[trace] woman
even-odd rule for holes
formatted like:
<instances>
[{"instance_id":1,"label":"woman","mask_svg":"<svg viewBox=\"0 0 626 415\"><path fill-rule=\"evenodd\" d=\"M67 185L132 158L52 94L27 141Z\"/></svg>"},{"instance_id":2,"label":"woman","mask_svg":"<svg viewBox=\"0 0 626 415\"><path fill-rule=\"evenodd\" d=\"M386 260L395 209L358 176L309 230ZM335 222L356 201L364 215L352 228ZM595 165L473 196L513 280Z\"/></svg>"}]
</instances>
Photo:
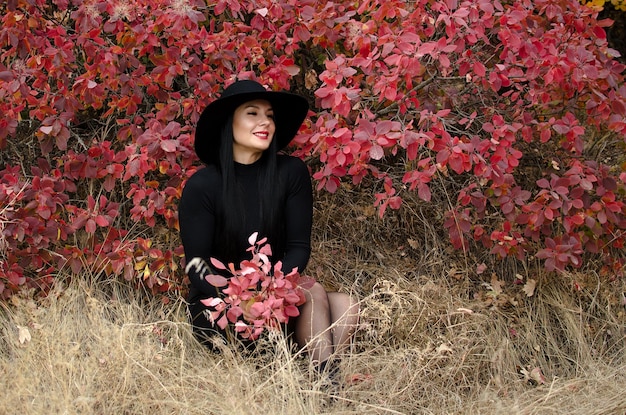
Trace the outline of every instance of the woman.
<instances>
[{"instance_id":1,"label":"woman","mask_svg":"<svg viewBox=\"0 0 626 415\"><path fill-rule=\"evenodd\" d=\"M195 134L195 151L206 167L196 172L187 182L182 195L179 210L180 232L187 262L198 257L208 261L212 256L225 263L239 264L241 260L249 258L247 238L254 232L259 232L259 237L267 237L273 252L272 262L282 261L282 269L287 271L296 267L302 274L309 259L312 216L312 194L310 177L306 165L298 158L278 154L296 135L308 112L308 102L302 97L291 93L267 91L258 82L243 79L234 83L225 89L221 97L207 106L200 117ZM301 307L293 328L295 339L300 347L305 347L313 363L322 371L331 356L346 346L357 323L358 307L347 294L327 292L318 282L304 292L306 301ZM194 268L189 268L190 290L188 299L190 315L195 334L207 345L215 335L223 334L207 317L201 299L218 296L216 288L208 283Z\"/></svg>"}]
</instances>

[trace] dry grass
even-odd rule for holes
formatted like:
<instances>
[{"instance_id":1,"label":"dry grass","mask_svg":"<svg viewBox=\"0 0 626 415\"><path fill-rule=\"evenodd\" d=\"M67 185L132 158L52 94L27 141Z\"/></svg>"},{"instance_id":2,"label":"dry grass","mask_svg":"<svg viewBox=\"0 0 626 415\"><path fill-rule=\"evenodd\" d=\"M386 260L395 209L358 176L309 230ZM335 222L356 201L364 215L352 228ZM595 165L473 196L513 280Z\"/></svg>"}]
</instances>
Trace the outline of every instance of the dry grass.
<instances>
[{"instance_id":1,"label":"dry grass","mask_svg":"<svg viewBox=\"0 0 626 415\"><path fill-rule=\"evenodd\" d=\"M333 390L311 374L305 357L290 352L282 336L264 340L257 353L246 355L230 347L214 355L198 344L190 333L182 300L164 305L123 284L93 276L77 281L66 281L43 300L34 300L26 292L1 308L0 371L4 396L0 405L1 414L486 414L617 414L626 412L626 380L624 282L605 282L590 273L557 278L533 275L540 282L532 298L507 280L505 265L493 270L502 287L494 287L494 281L473 275L474 261L449 251L437 229L436 212L421 211L417 204L403 216L390 215L382 222L374 219L369 200L356 198L347 191L321 200L316 214L315 253L309 271L330 287L353 293L361 299L362 321L352 350L342 361L343 387ZM582 289L572 290L573 279Z\"/></svg>"}]
</instances>

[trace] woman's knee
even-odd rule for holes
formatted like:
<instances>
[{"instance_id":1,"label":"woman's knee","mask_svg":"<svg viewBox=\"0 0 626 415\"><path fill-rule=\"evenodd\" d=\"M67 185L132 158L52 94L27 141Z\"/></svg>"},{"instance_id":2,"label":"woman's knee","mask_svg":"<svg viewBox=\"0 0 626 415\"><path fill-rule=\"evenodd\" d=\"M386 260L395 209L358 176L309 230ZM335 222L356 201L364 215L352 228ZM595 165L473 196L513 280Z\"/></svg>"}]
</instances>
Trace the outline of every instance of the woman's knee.
<instances>
[{"instance_id":1,"label":"woman's knee","mask_svg":"<svg viewBox=\"0 0 626 415\"><path fill-rule=\"evenodd\" d=\"M315 282L313 286L306 290L305 291L305 297L308 303L310 301L317 304L319 306L323 306L328 308L329 304L329 299L325 289L319 282Z\"/></svg>"},{"instance_id":2,"label":"woman's knee","mask_svg":"<svg viewBox=\"0 0 626 415\"><path fill-rule=\"evenodd\" d=\"M360 312L359 304L357 300L351 296L345 293L331 292L333 293L328 293L329 300L332 308L335 314L339 314L337 318L341 317L346 318L352 320L357 319Z\"/></svg>"}]
</instances>

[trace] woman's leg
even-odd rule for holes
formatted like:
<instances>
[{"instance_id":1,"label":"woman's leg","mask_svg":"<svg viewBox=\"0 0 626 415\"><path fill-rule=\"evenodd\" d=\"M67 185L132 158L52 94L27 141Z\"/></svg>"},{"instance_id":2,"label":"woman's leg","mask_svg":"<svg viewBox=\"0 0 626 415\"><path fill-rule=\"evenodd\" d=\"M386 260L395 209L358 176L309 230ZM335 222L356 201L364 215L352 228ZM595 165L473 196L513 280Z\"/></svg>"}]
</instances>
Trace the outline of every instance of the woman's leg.
<instances>
[{"instance_id":1,"label":"woman's leg","mask_svg":"<svg viewBox=\"0 0 626 415\"><path fill-rule=\"evenodd\" d=\"M359 305L348 294L335 292L327 293L329 301L332 329L332 337L334 349L334 353L341 353L345 347L349 345L352 336L358 324L359 314Z\"/></svg>"},{"instance_id":2,"label":"woman's leg","mask_svg":"<svg viewBox=\"0 0 626 415\"><path fill-rule=\"evenodd\" d=\"M300 308L300 314L296 322L295 331L296 340L300 347L306 346L312 362L319 364L329 359L333 351L333 343L332 334L329 328L331 324L331 313L328 296L322 285L316 282L311 288L304 290L306 301Z\"/></svg>"},{"instance_id":3,"label":"woman's leg","mask_svg":"<svg viewBox=\"0 0 626 415\"><path fill-rule=\"evenodd\" d=\"M295 332L296 340L301 347L307 347L311 359L316 365L328 360L334 352L340 352L349 344L351 336L358 323L358 305L346 294L333 292L328 294L320 283L315 283L310 289L304 290L306 302L300 309L300 315L296 321Z\"/></svg>"}]
</instances>

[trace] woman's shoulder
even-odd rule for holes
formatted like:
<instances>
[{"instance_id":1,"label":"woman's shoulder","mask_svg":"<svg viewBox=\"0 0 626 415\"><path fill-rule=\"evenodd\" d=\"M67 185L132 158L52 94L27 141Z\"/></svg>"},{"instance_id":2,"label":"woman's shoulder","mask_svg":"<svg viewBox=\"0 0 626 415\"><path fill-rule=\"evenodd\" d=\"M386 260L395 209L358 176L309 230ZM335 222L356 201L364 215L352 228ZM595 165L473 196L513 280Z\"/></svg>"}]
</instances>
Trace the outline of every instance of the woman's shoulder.
<instances>
[{"instance_id":1,"label":"woman's shoulder","mask_svg":"<svg viewBox=\"0 0 626 415\"><path fill-rule=\"evenodd\" d=\"M306 165L303 160L297 157L292 156L288 155L280 154L277 157L278 166L280 170L285 170L289 172L294 172L302 174L304 172L308 173L308 169Z\"/></svg>"},{"instance_id":2,"label":"woman's shoulder","mask_svg":"<svg viewBox=\"0 0 626 415\"><path fill-rule=\"evenodd\" d=\"M200 168L190 176L185 185L185 188L202 189L211 189L217 186L221 183L220 175L218 169L212 165L207 166Z\"/></svg>"},{"instance_id":3,"label":"woman's shoulder","mask_svg":"<svg viewBox=\"0 0 626 415\"><path fill-rule=\"evenodd\" d=\"M279 155L277 159L279 174L287 187L293 191L298 191L298 189L306 189L311 187L311 178L308 167L302 159L293 156L285 155Z\"/></svg>"}]
</instances>

